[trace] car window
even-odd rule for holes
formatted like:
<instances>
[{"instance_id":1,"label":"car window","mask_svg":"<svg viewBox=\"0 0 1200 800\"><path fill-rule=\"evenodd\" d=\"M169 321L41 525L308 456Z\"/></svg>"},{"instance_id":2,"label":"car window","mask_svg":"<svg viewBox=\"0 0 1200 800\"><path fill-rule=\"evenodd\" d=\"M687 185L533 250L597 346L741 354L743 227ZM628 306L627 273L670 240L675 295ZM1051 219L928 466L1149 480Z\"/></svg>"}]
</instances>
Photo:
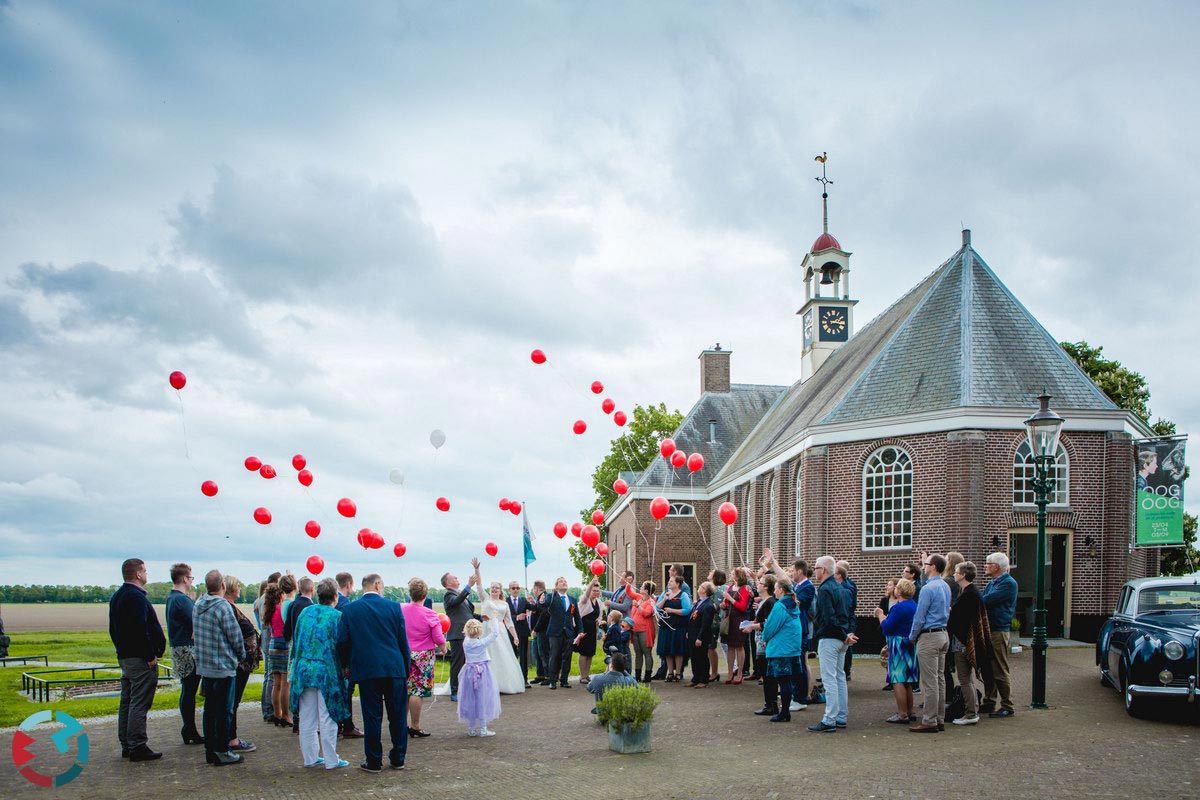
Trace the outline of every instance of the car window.
<instances>
[{"instance_id":1,"label":"car window","mask_svg":"<svg viewBox=\"0 0 1200 800\"><path fill-rule=\"evenodd\" d=\"M1138 613L1143 614L1152 612L1193 611L1200 611L1200 585L1186 586L1145 588L1140 592L1138 600Z\"/></svg>"},{"instance_id":2,"label":"car window","mask_svg":"<svg viewBox=\"0 0 1200 800\"><path fill-rule=\"evenodd\" d=\"M1130 602L1133 595L1133 589L1127 586L1123 587L1122 594L1117 606L1117 613L1129 615L1131 613Z\"/></svg>"}]
</instances>

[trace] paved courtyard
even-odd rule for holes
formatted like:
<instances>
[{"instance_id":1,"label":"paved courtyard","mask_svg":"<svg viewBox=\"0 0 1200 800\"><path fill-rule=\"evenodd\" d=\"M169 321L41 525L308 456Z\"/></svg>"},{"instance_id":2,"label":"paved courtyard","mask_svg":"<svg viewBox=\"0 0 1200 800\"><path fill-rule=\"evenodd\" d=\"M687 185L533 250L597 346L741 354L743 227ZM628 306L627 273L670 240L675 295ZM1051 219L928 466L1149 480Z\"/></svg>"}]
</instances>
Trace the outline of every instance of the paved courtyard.
<instances>
[{"instance_id":1,"label":"paved courtyard","mask_svg":"<svg viewBox=\"0 0 1200 800\"><path fill-rule=\"evenodd\" d=\"M243 707L243 735L259 745L243 764L219 769L204 765L203 749L179 744L177 716L151 719L151 745L166 753L161 761L131 765L120 760L114 722L88 723L92 755L80 778L60 789L41 789L25 783L7 757L11 734L6 734L0 798L104 798L192 796L262 798L463 798L472 796L562 798L791 798L804 794L826 797L1114 797L1193 798L1200 794L1200 729L1195 708L1159 721L1129 719L1115 691L1100 688L1089 649L1050 650L1049 711L1029 712L1030 651L1015 657L1018 715L1008 720L984 719L979 725L921 737L882 720L892 711L891 694L880 691L883 673L876 660L857 661L850 693L851 715L848 729L834 734L810 734L803 727L819 718L818 705L793 715L792 724L771 724L750 714L761 703L761 688L748 684L692 690L681 684L653 684L664 698L654 722L652 754L621 756L608 751L606 735L588 712L591 698L582 688L552 692L540 688L504 701L504 715L494 726L499 735L489 740L469 739L446 698L428 706L422 723L434 736L410 741L407 769L371 775L354 768L363 756L360 741L342 742L340 751L353 768L330 772L301 769L298 746L292 733L262 724L256 708Z\"/></svg>"}]
</instances>

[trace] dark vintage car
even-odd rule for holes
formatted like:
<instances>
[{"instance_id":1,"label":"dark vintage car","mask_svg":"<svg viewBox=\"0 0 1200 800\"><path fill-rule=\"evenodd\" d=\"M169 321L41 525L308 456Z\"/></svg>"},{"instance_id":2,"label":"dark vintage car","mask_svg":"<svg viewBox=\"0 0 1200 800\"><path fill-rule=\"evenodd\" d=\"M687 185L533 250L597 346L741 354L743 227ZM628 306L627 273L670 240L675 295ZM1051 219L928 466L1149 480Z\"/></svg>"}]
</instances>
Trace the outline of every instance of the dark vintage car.
<instances>
[{"instance_id":1,"label":"dark vintage car","mask_svg":"<svg viewBox=\"0 0 1200 800\"><path fill-rule=\"evenodd\" d=\"M1195 709L1200 692L1200 572L1186 576L1137 579L1127 582L1121 591L1114 614L1102 626L1097 642L1096 657L1102 684L1112 686L1122 693L1127 713L1137 717L1145 716L1156 700L1190 703Z\"/></svg>"}]
</instances>

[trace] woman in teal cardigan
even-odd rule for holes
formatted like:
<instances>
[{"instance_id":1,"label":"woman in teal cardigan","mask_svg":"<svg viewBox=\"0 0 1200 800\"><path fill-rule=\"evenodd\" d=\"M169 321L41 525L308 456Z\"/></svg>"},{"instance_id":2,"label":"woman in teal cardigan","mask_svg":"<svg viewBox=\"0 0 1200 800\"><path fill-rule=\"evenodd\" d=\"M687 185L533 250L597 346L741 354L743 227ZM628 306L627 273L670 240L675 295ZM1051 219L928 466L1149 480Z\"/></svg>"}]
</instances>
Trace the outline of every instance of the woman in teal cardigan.
<instances>
[{"instance_id":1,"label":"woman in teal cardigan","mask_svg":"<svg viewBox=\"0 0 1200 800\"><path fill-rule=\"evenodd\" d=\"M299 714L300 742L305 767L314 767L324 763L325 769L334 769L348 765L336 755L337 721L349 716L349 698L345 695L341 668L337 656L337 643L341 612L332 607L338 597L336 581L328 578L321 581L317 588L318 603L305 608L297 618L293 635L290 659L290 706L293 713ZM318 737L322 756L318 756Z\"/></svg>"},{"instance_id":2,"label":"woman in teal cardigan","mask_svg":"<svg viewBox=\"0 0 1200 800\"><path fill-rule=\"evenodd\" d=\"M774 592L776 600L763 626L762 633L767 661L767 674L778 681L781 701L779 712L769 719L773 722L790 721L790 707L793 691L793 675L800 674L803 637L798 608L790 583L785 577L777 575Z\"/></svg>"}]
</instances>

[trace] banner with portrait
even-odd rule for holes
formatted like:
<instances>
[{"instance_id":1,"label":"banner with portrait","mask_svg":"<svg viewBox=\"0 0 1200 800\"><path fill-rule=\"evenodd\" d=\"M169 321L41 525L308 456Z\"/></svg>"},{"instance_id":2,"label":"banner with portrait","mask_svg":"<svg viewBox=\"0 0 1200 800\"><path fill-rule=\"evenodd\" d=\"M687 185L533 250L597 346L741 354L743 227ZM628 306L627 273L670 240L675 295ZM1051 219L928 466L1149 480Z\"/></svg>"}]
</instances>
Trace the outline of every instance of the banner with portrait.
<instances>
[{"instance_id":1,"label":"banner with portrait","mask_svg":"<svg viewBox=\"0 0 1200 800\"><path fill-rule=\"evenodd\" d=\"M1183 484L1186 471L1185 462L1186 436L1136 440L1135 479L1136 526L1135 545L1139 547L1179 546L1184 544L1183 528L1184 506Z\"/></svg>"}]
</instances>

